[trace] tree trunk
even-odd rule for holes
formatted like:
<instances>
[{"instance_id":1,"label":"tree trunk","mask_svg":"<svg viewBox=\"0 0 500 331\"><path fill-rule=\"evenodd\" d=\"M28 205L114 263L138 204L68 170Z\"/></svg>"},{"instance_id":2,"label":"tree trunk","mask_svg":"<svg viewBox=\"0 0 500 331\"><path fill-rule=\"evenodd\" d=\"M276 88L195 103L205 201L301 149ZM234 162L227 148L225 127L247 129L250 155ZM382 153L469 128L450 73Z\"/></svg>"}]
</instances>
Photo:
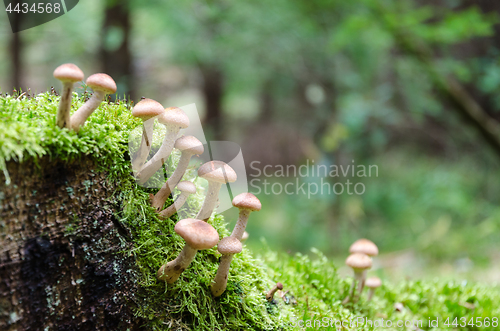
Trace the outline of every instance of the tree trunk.
<instances>
[{"instance_id":1,"label":"tree trunk","mask_svg":"<svg viewBox=\"0 0 500 331\"><path fill-rule=\"evenodd\" d=\"M17 33L12 33L12 38L10 41L10 58L12 67L11 68L11 84L14 89L19 90L22 88L21 75L21 67L22 69L21 59L22 41L20 36L20 32L15 32ZM12 15L12 31L18 31L20 27L20 22L22 15Z\"/></svg>"},{"instance_id":2,"label":"tree trunk","mask_svg":"<svg viewBox=\"0 0 500 331\"><path fill-rule=\"evenodd\" d=\"M69 164L44 158L19 164L12 162L7 164L12 182L9 186L0 182L0 329L8 331L26 330L138 330L143 322L134 316L130 308L136 292L134 260L120 252L131 248L126 231L114 217L119 206L112 198L114 188L107 183L105 173L98 172L90 159L83 157L78 161Z\"/></svg>"},{"instance_id":3,"label":"tree trunk","mask_svg":"<svg viewBox=\"0 0 500 331\"><path fill-rule=\"evenodd\" d=\"M222 140L224 139L222 127L222 103L224 88L223 72L217 66L201 66L201 71L203 78L203 84L202 89L205 101L206 115L205 122L209 125L210 129L209 133L212 137L212 140Z\"/></svg>"},{"instance_id":4,"label":"tree trunk","mask_svg":"<svg viewBox=\"0 0 500 331\"><path fill-rule=\"evenodd\" d=\"M101 41L100 56L102 64L102 70L113 78L116 82L118 87L117 96L122 97L123 95L134 100L134 96L135 89L132 65L132 55L130 51L130 39L131 27L129 6L127 1L116 1L108 2L105 12Z\"/></svg>"},{"instance_id":5,"label":"tree trunk","mask_svg":"<svg viewBox=\"0 0 500 331\"><path fill-rule=\"evenodd\" d=\"M267 79L262 85L260 92L260 111L258 121L258 123L271 123L273 119L274 111L274 100L272 91L273 83L272 79Z\"/></svg>"}]
</instances>

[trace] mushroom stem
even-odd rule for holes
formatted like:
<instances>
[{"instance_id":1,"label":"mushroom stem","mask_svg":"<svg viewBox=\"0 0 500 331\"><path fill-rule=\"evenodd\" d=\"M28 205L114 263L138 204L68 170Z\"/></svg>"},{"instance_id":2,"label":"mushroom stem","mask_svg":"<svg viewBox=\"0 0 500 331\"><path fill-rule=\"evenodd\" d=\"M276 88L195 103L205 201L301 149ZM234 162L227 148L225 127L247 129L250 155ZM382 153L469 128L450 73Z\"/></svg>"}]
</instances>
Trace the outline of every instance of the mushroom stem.
<instances>
[{"instance_id":1,"label":"mushroom stem","mask_svg":"<svg viewBox=\"0 0 500 331\"><path fill-rule=\"evenodd\" d=\"M366 277L367 270L363 270L358 277L358 293L355 301L359 300L359 299L364 288Z\"/></svg>"},{"instance_id":2,"label":"mushroom stem","mask_svg":"<svg viewBox=\"0 0 500 331\"><path fill-rule=\"evenodd\" d=\"M186 193L182 192L181 193L178 197L174 202L174 203L167 208L163 210L159 213L159 219L166 219L170 217L176 213L178 209L179 209L183 206L187 199L190 193Z\"/></svg>"},{"instance_id":3,"label":"mushroom stem","mask_svg":"<svg viewBox=\"0 0 500 331\"><path fill-rule=\"evenodd\" d=\"M174 146L175 141L179 131L178 127L171 125L166 125L167 129L163 142L159 150L155 154L141 169L137 176L139 180L139 184L143 184L161 168L168 158Z\"/></svg>"},{"instance_id":4,"label":"mushroom stem","mask_svg":"<svg viewBox=\"0 0 500 331\"><path fill-rule=\"evenodd\" d=\"M217 203L218 197L219 192L222 185L220 182L209 181L208 190L203 204L196 218L202 220L207 221L210 217Z\"/></svg>"},{"instance_id":5,"label":"mushroom stem","mask_svg":"<svg viewBox=\"0 0 500 331\"><path fill-rule=\"evenodd\" d=\"M197 250L193 248L186 244L181 252L177 258L163 265L159 270L157 274L157 278L170 284L175 282L186 268L188 267L194 258L197 252Z\"/></svg>"},{"instance_id":6,"label":"mushroom stem","mask_svg":"<svg viewBox=\"0 0 500 331\"><path fill-rule=\"evenodd\" d=\"M284 289L282 283L278 282L266 295L266 299L269 303L270 302L273 300L275 292L279 289L280 290Z\"/></svg>"},{"instance_id":7,"label":"mushroom stem","mask_svg":"<svg viewBox=\"0 0 500 331\"><path fill-rule=\"evenodd\" d=\"M367 302L371 301L372 297L373 297L375 290L375 288L370 288L369 291L367 299Z\"/></svg>"},{"instance_id":8,"label":"mushroom stem","mask_svg":"<svg viewBox=\"0 0 500 331\"><path fill-rule=\"evenodd\" d=\"M65 81L67 82L63 82L63 90L60 101L57 113L57 118L56 123L58 127L63 128L70 126L70 115L72 96L73 87L74 83L69 81Z\"/></svg>"},{"instance_id":9,"label":"mushroom stem","mask_svg":"<svg viewBox=\"0 0 500 331\"><path fill-rule=\"evenodd\" d=\"M134 156L132 163L132 169L137 172L142 166L146 160L149 154L151 147L152 136L154 127L154 118L143 122L143 132L141 140L141 144L138 150Z\"/></svg>"},{"instance_id":10,"label":"mushroom stem","mask_svg":"<svg viewBox=\"0 0 500 331\"><path fill-rule=\"evenodd\" d=\"M80 128L85 122L95 109L99 108L98 107L104 99L107 94L103 91L95 90L91 98L83 105L71 116L70 121L70 126L74 131L78 132Z\"/></svg>"},{"instance_id":11,"label":"mushroom stem","mask_svg":"<svg viewBox=\"0 0 500 331\"><path fill-rule=\"evenodd\" d=\"M220 263L215 277L211 287L212 296L216 297L220 296L225 290L227 286L227 281L229 270L233 255L231 254L229 255L222 255L220 259Z\"/></svg>"},{"instance_id":12,"label":"mushroom stem","mask_svg":"<svg viewBox=\"0 0 500 331\"><path fill-rule=\"evenodd\" d=\"M355 278L354 276L353 282L351 286L350 291L348 295L344 300L342 303L345 304L354 299L356 286L356 283L358 283L358 292L363 279L364 275L366 275L366 270L354 270Z\"/></svg>"},{"instance_id":13,"label":"mushroom stem","mask_svg":"<svg viewBox=\"0 0 500 331\"><path fill-rule=\"evenodd\" d=\"M241 241L244 233L245 231L249 216L252 211L247 209L240 209L239 216L238 220L231 234L231 236L236 238Z\"/></svg>"},{"instance_id":14,"label":"mushroom stem","mask_svg":"<svg viewBox=\"0 0 500 331\"><path fill-rule=\"evenodd\" d=\"M152 205L156 210L160 210L163 206L170 195L172 191L177 185L182 178L189 164L192 155L191 153L183 152L177 165L177 167L172 175L157 193L153 198Z\"/></svg>"},{"instance_id":15,"label":"mushroom stem","mask_svg":"<svg viewBox=\"0 0 500 331\"><path fill-rule=\"evenodd\" d=\"M354 293L354 290L356 286L356 278L354 278L352 283L348 294L344 300L342 302L344 305L348 303L351 299Z\"/></svg>"}]
</instances>

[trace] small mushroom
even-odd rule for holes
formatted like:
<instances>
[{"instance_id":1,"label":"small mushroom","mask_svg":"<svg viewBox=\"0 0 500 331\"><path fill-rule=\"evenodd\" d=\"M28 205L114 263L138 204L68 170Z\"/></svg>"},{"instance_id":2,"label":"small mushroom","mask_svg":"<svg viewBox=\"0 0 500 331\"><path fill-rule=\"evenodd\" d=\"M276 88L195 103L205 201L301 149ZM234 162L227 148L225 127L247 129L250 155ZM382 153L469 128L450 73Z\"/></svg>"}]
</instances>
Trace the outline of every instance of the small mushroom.
<instances>
[{"instance_id":1,"label":"small mushroom","mask_svg":"<svg viewBox=\"0 0 500 331\"><path fill-rule=\"evenodd\" d=\"M249 233L246 231L245 230L242 236L241 241L243 244L249 237Z\"/></svg>"},{"instance_id":2,"label":"small mushroom","mask_svg":"<svg viewBox=\"0 0 500 331\"><path fill-rule=\"evenodd\" d=\"M274 298L275 293L278 289L281 290L283 289L283 284L279 282L266 294L266 300L269 302L271 302Z\"/></svg>"},{"instance_id":3,"label":"small mushroom","mask_svg":"<svg viewBox=\"0 0 500 331\"><path fill-rule=\"evenodd\" d=\"M176 224L174 228L175 232L181 236L186 242L186 244L177 258L163 265L159 270L157 274L157 278L170 284L175 282L182 273L190 264L194 258L198 250L202 250L209 249L215 246L219 240L219 236L216 230L208 223L195 219L183 219Z\"/></svg>"},{"instance_id":4,"label":"small mushroom","mask_svg":"<svg viewBox=\"0 0 500 331\"><path fill-rule=\"evenodd\" d=\"M70 63L60 65L54 70L53 75L56 79L60 80L63 84L63 89L57 113L56 122L57 126L61 128L70 128L70 115L72 95L73 87L75 83L84 79L84 74L81 69L76 66L77 65Z\"/></svg>"},{"instance_id":5,"label":"small mushroom","mask_svg":"<svg viewBox=\"0 0 500 331\"><path fill-rule=\"evenodd\" d=\"M101 103L105 98L107 94L112 94L116 92L117 88L115 81L108 75L103 73L97 73L99 74L94 74L87 78L86 83L94 92L91 98L74 113L70 118L71 128L77 132L79 131L81 126L83 126L88 117L91 115L94 110L98 108Z\"/></svg>"},{"instance_id":6,"label":"small mushroom","mask_svg":"<svg viewBox=\"0 0 500 331\"><path fill-rule=\"evenodd\" d=\"M350 246L349 251L351 253L362 253L367 255L371 257L376 256L378 255L379 251L378 252L378 248L372 241L363 238L356 241Z\"/></svg>"},{"instance_id":7,"label":"small mushroom","mask_svg":"<svg viewBox=\"0 0 500 331\"><path fill-rule=\"evenodd\" d=\"M235 238L231 237L226 237L221 240L218 244L218 250L222 255L220 259L220 263L214 281L212 282L211 291L214 297L219 297L225 290L227 285L227 281L229 270L233 255L242 252L242 247L241 242Z\"/></svg>"},{"instance_id":8,"label":"small mushroom","mask_svg":"<svg viewBox=\"0 0 500 331\"><path fill-rule=\"evenodd\" d=\"M172 205L167 208L163 210L159 213L159 219L166 219L170 217L176 213L184 204L189 196L190 195L196 193L196 186L192 182L188 181L181 181L177 186L181 193L180 194Z\"/></svg>"},{"instance_id":9,"label":"small mushroom","mask_svg":"<svg viewBox=\"0 0 500 331\"><path fill-rule=\"evenodd\" d=\"M158 122L162 124L166 127L166 133L162 144L159 149L155 154L141 169L137 176L139 180L139 184L143 184L161 168L168 158L173 148L178 135L179 131L189 126L189 119L182 109L175 107L170 107L165 109L164 113L158 117Z\"/></svg>"},{"instance_id":10,"label":"small mushroom","mask_svg":"<svg viewBox=\"0 0 500 331\"><path fill-rule=\"evenodd\" d=\"M359 282L359 286L358 289L361 290L363 281L365 277L366 271L367 269L371 268L372 264L372 260L368 255L361 253L352 253L346 260L346 265L352 268L354 272L354 277L349 294L344 300L343 303L344 304L350 301L354 294L354 291L356 286L356 282Z\"/></svg>"},{"instance_id":11,"label":"small mushroom","mask_svg":"<svg viewBox=\"0 0 500 331\"><path fill-rule=\"evenodd\" d=\"M368 296L367 301L371 301L372 298L376 288L380 287L382 284L382 282L380 278L376 277L371 277L365 280L365 286L369 288L370 289L369 292Z\"/></svg>"},{"instance_id":12,"label":"small mushroom","mask_svg":"<svg viewBox=\"0 0 500 331\"><path fill-rule=\"evenodd\" d=\"M378 252L378 248L372 241L363 238L356 241L350 246L349 251L351 253L360 253L365 254L371 257L376 256L378 255L379 251ZM360 283L360 287L359 296L363 290L365 281L365 280L364 276L362 280Z\"/></svg>"},{"instance_id":13,"label":"small mushroom","mask_svg":"<svg viewBox=\"0 0 500 331\"><path fill-rule=\"evenodd\" d=\"M182 178L189 164L190 160L193 155L199 155L203 154L204 150L203 144L198 139L193 136L183 136L176 140L174 147L181 151L181 156L179 161L175 170L168 180L157 193L152 200L152 205L155 209L160 210L170 195L172 190L174 189Z\"/></svg>"},{"instance_id":14,"label":"small mushroom","mask_svg":"<svg viewBox=\"0 0 500 331\"><path fill-rule=\"evenodd\" d=\"M216 205L220 188L224 184L236 181L237 176L234 170L227 164L221 161L209 161L198 168L198 176L207 180L208 182L208 190L203 204L196 218L206 221L209 219Z\"/></svg>"},{"instance_id":15,"label":"small mushroom","mask_svg":"<svg viewBox=\"0 0 500 331\"><path fill-rule=\"evenodd\" d=\"M233 206L239 208L239 217L231 236L236 238L241 241L245 231L249 216L251 212L256 211L260 211L261 207L261 203L259 199L254 195L250 193L241 193L234 198L232 202Z\"/></svg>"},{"instance_id":16,"label":"small mushroom","mask_svg":"<svg viewBox=\"0 0 500 331\"><path fill-rule=\"evenodd\" d=\"M160 115L165 111L163 106L161 104L154 100L146 98L137 103L132 110L132 116L139 118L143 121L143 132L140 146L138 150L134 156L132 162L132 169L138 172L146 160L149 154L151 148L151 144L154 125L154 118L159 115Z\"/></svg>"}]
</instances>

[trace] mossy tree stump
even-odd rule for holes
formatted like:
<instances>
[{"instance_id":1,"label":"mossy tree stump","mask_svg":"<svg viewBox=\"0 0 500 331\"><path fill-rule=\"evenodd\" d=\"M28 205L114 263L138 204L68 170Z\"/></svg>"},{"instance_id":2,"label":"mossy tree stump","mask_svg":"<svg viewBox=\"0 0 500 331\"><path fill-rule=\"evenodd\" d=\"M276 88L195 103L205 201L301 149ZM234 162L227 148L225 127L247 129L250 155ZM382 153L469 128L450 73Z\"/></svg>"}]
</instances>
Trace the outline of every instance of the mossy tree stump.
<instances>
[{"instance_id":1,"label":"mossy tree stump","mask_svg":"<svg viewBox=\"0 0 500 331\"><path fill-rule=\"evenodd\" d=\"M108 184L105 173L99 172L89 157L68 164L43 158L22 163L9 162L7 166L11 179L10 186L0 182L0 330L134 330L144 323L134 317L131 309L136 291L135 281L134 260L125 254L133 245L128 241L127 232L113 216L120 205L112 199L114 188Z\"/></svg>"}]
</instances>

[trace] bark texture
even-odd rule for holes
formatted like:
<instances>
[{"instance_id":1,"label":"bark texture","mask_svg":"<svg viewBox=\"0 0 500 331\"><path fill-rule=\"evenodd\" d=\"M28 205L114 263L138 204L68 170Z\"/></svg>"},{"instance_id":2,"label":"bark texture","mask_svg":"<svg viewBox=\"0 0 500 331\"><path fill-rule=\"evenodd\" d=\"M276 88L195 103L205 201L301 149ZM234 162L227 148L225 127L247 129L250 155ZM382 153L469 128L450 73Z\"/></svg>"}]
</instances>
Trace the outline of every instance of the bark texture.
<instances>
[{"instance_id":1,"label":"bark texture","mask_svg":"<svg viewBox=\"0 0 500 331\"><path fill-rule=\"evenodd\" d=\"M121 253L130 249L127 232L113 216L119 205L111 199L113 188L107 184L105 173L97 172L92 161L84 158L76 162L69 164L44 158L36 161L7 164L13 182L8 186L0 181L0 330L24 330L137 330L144 322L134 317L131 309L136 291L133 259Z\"/></svg>"}]
</instances>

